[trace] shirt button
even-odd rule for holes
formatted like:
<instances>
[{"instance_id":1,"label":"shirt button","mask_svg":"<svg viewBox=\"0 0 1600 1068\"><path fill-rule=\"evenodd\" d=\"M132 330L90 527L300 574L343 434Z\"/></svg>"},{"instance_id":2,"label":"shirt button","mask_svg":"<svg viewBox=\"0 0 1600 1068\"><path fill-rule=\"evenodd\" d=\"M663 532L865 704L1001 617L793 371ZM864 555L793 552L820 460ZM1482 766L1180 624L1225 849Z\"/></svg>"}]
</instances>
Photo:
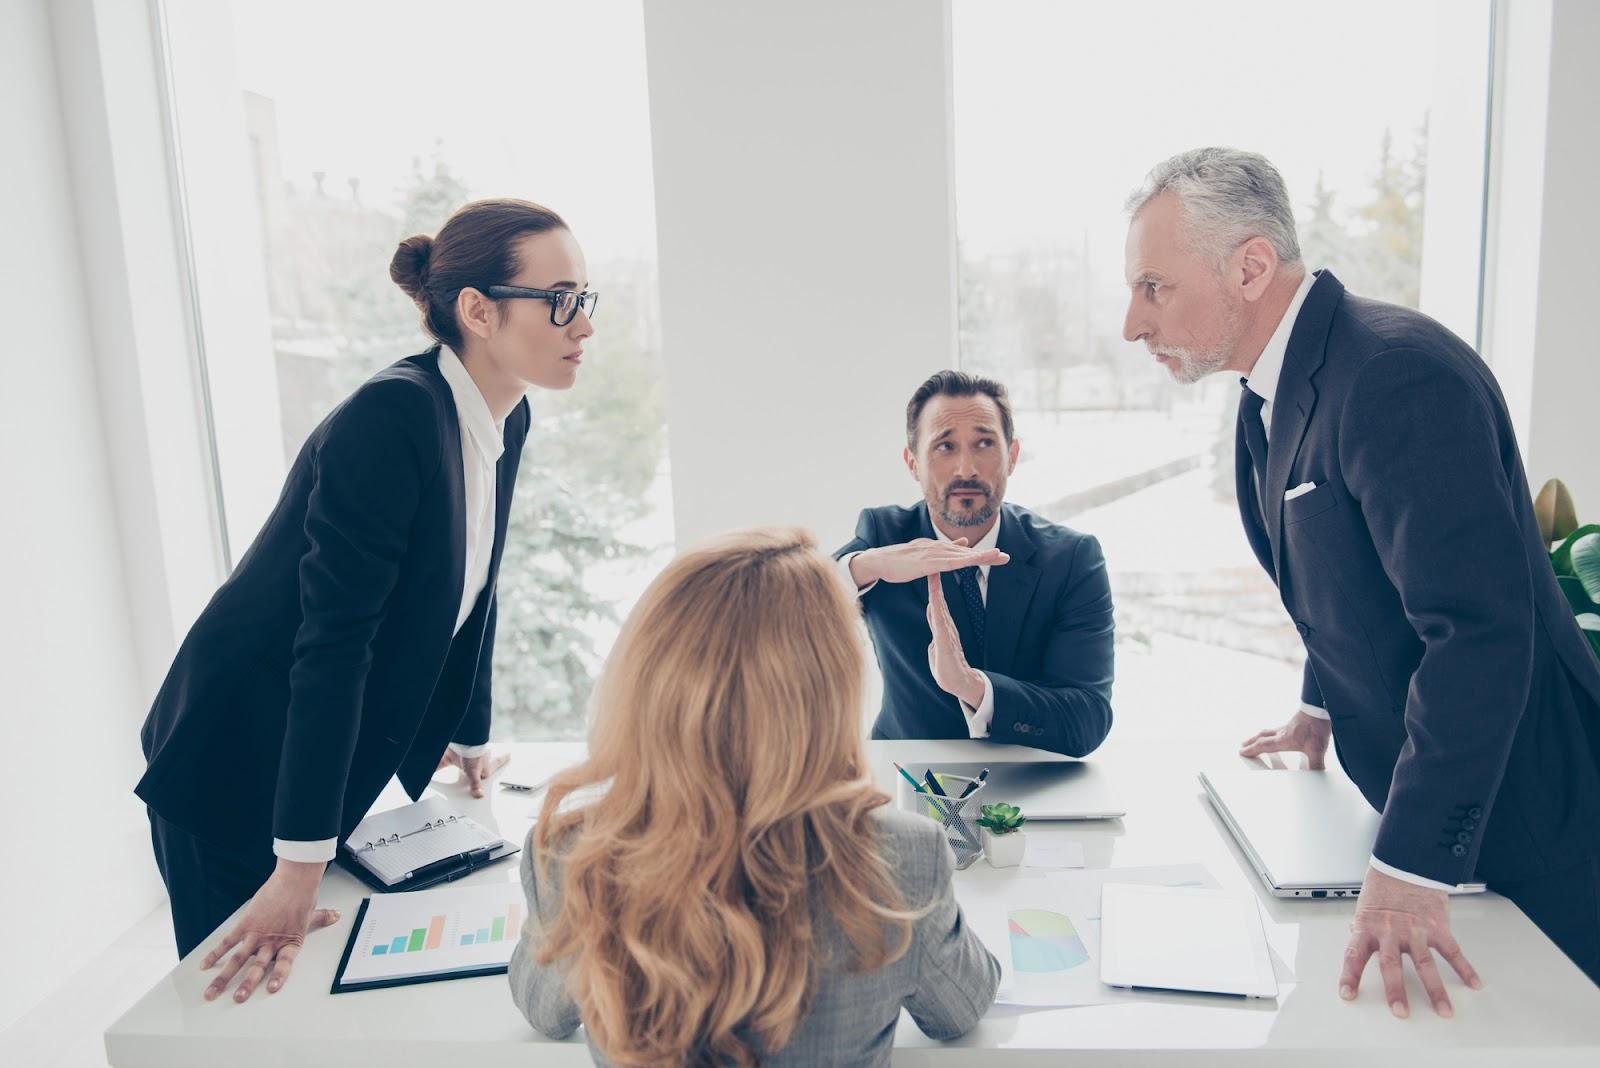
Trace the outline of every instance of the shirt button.
<instances>
[{"instance_id":1,"label":"shirt button","mask_svg":"<svg viewBox=\"0 0 1600 1068\"><path fill-rule=\"evenodd\" d=\"M1467 853L1467 849L1465 845L1461 844L1457 844L1452 847L1451 851L1454 856L1458 858L1464 857Z\"/></svg>"}]
</instances>

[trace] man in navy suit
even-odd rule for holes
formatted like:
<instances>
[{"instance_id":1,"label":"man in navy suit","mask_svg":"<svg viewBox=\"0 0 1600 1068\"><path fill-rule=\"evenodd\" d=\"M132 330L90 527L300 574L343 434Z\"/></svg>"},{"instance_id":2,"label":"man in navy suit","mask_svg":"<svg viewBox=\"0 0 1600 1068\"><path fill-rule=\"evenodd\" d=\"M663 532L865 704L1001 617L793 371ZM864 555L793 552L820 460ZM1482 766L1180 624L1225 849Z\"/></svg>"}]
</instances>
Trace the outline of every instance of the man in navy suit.
<instances>
[{"instance_id":1,"label":"man in navy suit","mask_svg":"<svg viewBox=\"0 0 1600 1068\"><path fill-rule=\"evenodd\" d=\"M1437 1012L1453 1013L1431 951L1436 948L1471 987L1480 983L1449 928L1447 891L1478 880L1510 898L1592 979L1600 978L1600 671L1553 576L1504 400L1488 367L1469 346L1423 314L1349 294L1330 271L1306 272L1282 178L1265 158L1232 149L1199 149L1158 164L1132 200L1126 266L1131 298L1124 335L1141 342L1183 383L1220 370L1242 376L1236 455L1238 501L1247 537L1295 624L1307 652L1300 708L1285 726L1255 735L1240 753L1304 752L1311 767L1321 768L1330 735L1343 768L1382 816L1342 973L1341 996L1354 998L1368 959L1377 952L1387 1000L1396 1016L1408 1015L1401 960L1408 953Z\"/></svg>"},{"instance_id":2,"label":"man in navy suit","mask_svg":"<svg viewBox=\"0 0 1600 1068\"><path fill-rule=\"evenodd\" d=\"M835 554L858 592L883 676L883 702L872 734L876 738L990 738L1080 757L1102 743L1111 725L1110 695L1113 671L1113 609L1103 556L1096 538L1055 524L1002 499L1019 454L1007 390L995 380L944 370L920 385L907 407L905 462L925 498L915 506L866 508L861 514L854 539Z\"/></svg>"}]
</instances>

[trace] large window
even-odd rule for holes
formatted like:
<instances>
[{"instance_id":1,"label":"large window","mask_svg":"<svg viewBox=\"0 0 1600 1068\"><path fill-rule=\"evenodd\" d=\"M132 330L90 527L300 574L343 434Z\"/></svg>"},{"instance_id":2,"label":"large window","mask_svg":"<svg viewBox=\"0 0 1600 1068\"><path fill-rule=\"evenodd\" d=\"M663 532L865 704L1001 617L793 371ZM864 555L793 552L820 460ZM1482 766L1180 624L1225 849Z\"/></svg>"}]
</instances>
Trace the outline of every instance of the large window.
<instances>
[{"instance_id":1,"label":"large window","mask_svg":"<svg viewBox=\"0 0 1600 1068\"><path fill-rule=\"evenodd\" d=\"M231 40L192 40L209 14L180 2L173 11L175 95L192 216L249 213L266 317L259 346L205 346L232 554L236 561L265 516L265 506L238 507L240 498L260 502L318 421L374 371L427 346L415 309L387 276L388 263L399 239L436 231L452 210L474 197L512 196L541 202L565 216L586 253L592 287L604 295L579 382L569 393L530 392L534 423L524 453L499 583L494 737L524 739L580 736L592 681L626 611L671 550L672 527L660 369L649 134L641 9L637 0L601 0L581 7L544 0L480 0L451 4L233 0ZM249 196L219 195L229 171L209 162L227 149L228 128L205 99L206 86L228 82L197 57L233 54L243 166L236 169ZM202 269L196 279L201 320L223 317L250 296L227 290ZM246 373L265 388L231 388ZM238 425L263 428L245 438Z\"/></svg>"},{"instance_id":2,"label":"large window","mask_svg":"<svg viewBox=\"0 0 1600 1068\"><path fill-rule=\"evenodd\" d=\"M1427 310L1471 342L1476 338L1489 54L1489 4L1373 0L1345 3L1331 19L1323 6L1282 0L1240 0L1224 5L1158 0L1137 4L1063 4L1042 0L957 0L954 6L955 122L962 365L1003 379L1013 392L1025 452L1007 496L1051 518L1097 535L1105 548L1118 607L1118 705L1150 711L1146 723L1121 721L1117 732L1214 733L1218 723L1192 724L1197 704L1257 728L1287 716L1298 696L1301 643L1243 538L1233 498L1233 419L1240 387L1226 375L1192 388L1175 385L1142 347L1123 341L1125 199L1154 163L1182 150L1212 143L1252 149L1275 161L1290 186L1308 267L1331 267L1352 292Z\"/></svg>"}]
</instances>

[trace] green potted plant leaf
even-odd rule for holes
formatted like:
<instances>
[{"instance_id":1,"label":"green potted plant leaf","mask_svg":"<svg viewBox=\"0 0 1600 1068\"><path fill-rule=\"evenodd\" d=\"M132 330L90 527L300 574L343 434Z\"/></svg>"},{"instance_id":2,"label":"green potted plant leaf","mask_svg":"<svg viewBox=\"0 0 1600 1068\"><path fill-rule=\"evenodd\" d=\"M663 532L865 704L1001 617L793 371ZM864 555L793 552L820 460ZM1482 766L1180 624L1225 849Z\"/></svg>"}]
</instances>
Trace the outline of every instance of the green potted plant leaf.
<instances>
[{"instance_id":1,"label":"green potted plant leaf","mask_svg":"<svg viewBox=\"0 0 1600 1068\"><path fill-rule=\"evenodd\" d=\"M1558 479L1550 479L1541 490L1535 502L1535 510L1541 533L1551 547L1551 562L1559 584L1592 650L1600 658L1600 524L1579 525L1573 500L1566 486Z\"/></svg>"},{"instance_id":2,"label":"green potted plant leaf","mask_svg":"<svg viewBox=\"0 0 1600 1068\"><path fill-rule=\"evenodd\" d=\"M1026 848L1026 835L1020 830L1027 821L1018 807L1008 804L999 803L983 805L977 822L981 829L984 853L992 867L1014 867L1020 865Z\"/></svg>"}]
</instances>

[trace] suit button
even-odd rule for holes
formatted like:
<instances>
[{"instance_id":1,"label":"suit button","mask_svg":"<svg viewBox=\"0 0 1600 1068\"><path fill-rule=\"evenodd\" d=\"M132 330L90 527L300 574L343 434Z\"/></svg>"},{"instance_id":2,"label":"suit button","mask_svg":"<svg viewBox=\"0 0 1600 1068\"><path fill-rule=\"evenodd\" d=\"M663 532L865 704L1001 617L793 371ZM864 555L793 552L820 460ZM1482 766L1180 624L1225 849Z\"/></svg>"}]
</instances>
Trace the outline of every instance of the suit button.
<instances>
[{"instance_id":1,"label":"suit button","mask_svg":"<svg viewBox=\"0 0 1600 1068\"><path fill-rule=\"evenodd\" d=\"M1470 831L1475 829L1477 825L1476 820L1469 818L1462 820L1460 824L1463 831Z\"/></svg>"},{"instance_id":2,"label":"suit button","mask_svg":"<svg viewBox=\"0 0 1600 1068\"><path fill-rule=\"evenodd\" d=\"M1296 621L1295 628L1301 637L1305 637L1309 635L1311 629L1305 623Z\"/></svg>"},{"instance_id":3,"label":"suit button","mask_svg":"<svg viewBox=\"0 0 1600 1068\"><path fill-rule=\"evenodd\" d=\"M1467 853L1467 849L1465 845L1458 843L1452 847L1451 851L1454 856L1458 858L1464 857Z\"/></svg>"},{"instance_id":4,"label":"suit button","mask_svg":"<svg viewBox=\"0 0 1600 1068\"><path fill-rule=\"evenodd\" d=\"M1016 722L1013 726L1014 732L1019 733L1024 733L1026 729L1025 725Z\"/></svg>"},{"instance_id":5,"label":"suit button","mask_svg":"<svg viewBox=\"0 0 1600 1068\"><path fill-rule=\"evenodd\" d=\"M1464 845L1468 843L1472 840L1472 835L1464 830L1455 835L1457 842Z\"/></svg>"},{"instance_id":6,"label":"suit button","mask_svg":"<svg viewBox=\"0 0 1600 1068\"><path fill-rule=\"evenodd\" d=\"M1482 808L1475 806L1468 809L1467 814L1468 818L1475 820L1482 818Z\"/></svg>"}]
</instances>

